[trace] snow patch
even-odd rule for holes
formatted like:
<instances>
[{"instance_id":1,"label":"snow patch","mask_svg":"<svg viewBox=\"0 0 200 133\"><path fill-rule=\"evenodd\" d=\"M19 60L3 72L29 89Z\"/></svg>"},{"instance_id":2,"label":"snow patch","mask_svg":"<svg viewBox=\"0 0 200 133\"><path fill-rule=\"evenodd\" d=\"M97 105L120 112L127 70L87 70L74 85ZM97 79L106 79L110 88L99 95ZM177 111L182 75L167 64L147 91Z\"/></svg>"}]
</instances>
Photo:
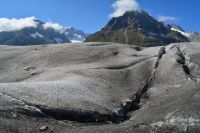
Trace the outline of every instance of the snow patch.
<instances>
[{"instance_id":1,"label":"snow patch","mask_svg":"<svg viewBox=\"0 0 200 133\"><path fill-rule=\"evenodd\" d=\"M71 43L79 43L84 41L76 40L71 40L70 39Z\"/></svg>"},{"instance_id":2,"label":"snow patch","mask_svg":"<svg viewBox=\"0 0 200 133\"><path fill-rule=\"evenodd\" d=\"M155 36L159 35L158 34L151 32L150 31L150 35Z\"/></svg>"},{"instance_id":3,"label":"snow patch","mask_svg":"<svg viewBox=\"0 0 200 133\"><path fill-rule=\"evenodd\" d=\"M57 42L55 43L63 43L64 42L63 39L59 38L55 38L53 39Z\"/></svg>"},{"instance_id":4,"label":"snow patch","mask_svg":"<svg viewBox=\"0 0 200 133\"><path fill-rule=\"evenodd\" d=\"M178 32L187 37L191 37L191 35L190 34L179 30L174 28L171 28L172 31L174 31Z\"/></svg>"},{"instance_id":5,"label":"snow patch","mask_svg":"<svg viewBox=\"0 0 200 133\"><path fill-rule=\"evenodd\" d=\"M43 38L45 36L39 33L40 32L36 32L32 34L30 34L31 37L36 38L38 37Z\"/></svg>"},{"instance_id":6,"label":"snow patch","mask_svg":"<svg viewBox=\"0 0 200 133\"><path fill-rule=\"evenodd\" d=\"M65 32L65 35L68 35L69 33L70 32Z\"/></svg>"},{"instance_id":7,"label":"snow patch","mask_svg":"<svg viewBox=\"0 0 200 133\"><path fill-rule=\"evenodd\" d=\"M72 29L72 27L64 27L67 29Z\"/></svg>"},{"instance_id":8,"label":"snow patch","mask_svg":"<svg viewBox=\"0 0 200 133\"><path fill-rule=\"evenodd\" d=\"M79 38L83 38L81 35L75 34L74 35Z\"/></svg>"}]
</instances>

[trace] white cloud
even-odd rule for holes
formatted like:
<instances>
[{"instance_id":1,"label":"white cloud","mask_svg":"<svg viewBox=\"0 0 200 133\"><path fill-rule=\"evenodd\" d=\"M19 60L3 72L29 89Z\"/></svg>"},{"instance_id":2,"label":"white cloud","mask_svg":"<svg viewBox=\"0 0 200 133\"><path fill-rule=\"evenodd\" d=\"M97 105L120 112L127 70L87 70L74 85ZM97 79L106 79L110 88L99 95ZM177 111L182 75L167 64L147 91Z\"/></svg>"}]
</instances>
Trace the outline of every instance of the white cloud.
<instances>
[{"instance_id":1,"label":"white cloud","mask_svg":"<svg viewBox=\"0 0 200 133\"><path fill-rule=\"evenodd\" d=\"M27 27L32 27L37 28L39 24L40 23L34 20L37 20L36 17L25 17L27 18L22 18L18 19L14 18L11 19L7 18L0 18L0 32L5 31L13 31L20 30ZM41 26L45 29L51 28L58 32L62 33L64 32L66 28L70 28L69 27L65 27L57 23L51 22L47 22L45 23Z\"/></svg>"},{"instance_id":2,"label":"white cloud","mask_svg":"<svg viewBox=\"0 0 200 133\"><path fill-rule=\"evenodd\" d=\"M126 11L139 10L140 8L138 3L137 0L117 0L112 4L112 8L113 7L115 11L111 14L110 13L110 17L118 17L123 15Z\"/></svg>"},{"instance_id":3,"label":"white cloud","mask_svg":"<svg viewBox=\"0 0 200 133\"><path fill-rule=\"evenodd\" d=\"M43 28L46 29L51 28L57 31L62 33L62 31L63 33L66 28L57 23L50 22L46 22L48 23L43 24Z\"/></svg>"},{"instance_id":4,"label":"white cloud","mask_svg":"<svg viewBox=\"0 0 200 133\"><path fill-rule=\"evenodd\" d=\"M176 17L170 16L158 16L158 20L164 22L176 22L180 20L181 19Z\"/></svg>"},{"instance_id":5,"label":"white cloud","mask_svg":"<svg viewBox=\"0 0 200 133\"><path fill-rule=\"evenodd\" d=\"M28 17L26 18L17 19L15 18L10 19L6 18L0 18L0 32L5 31L13 31L20 30L27 27L37 27L37 23L38 24L35 20L37 19L34 17Z\"/></svg>"}]
</instances>

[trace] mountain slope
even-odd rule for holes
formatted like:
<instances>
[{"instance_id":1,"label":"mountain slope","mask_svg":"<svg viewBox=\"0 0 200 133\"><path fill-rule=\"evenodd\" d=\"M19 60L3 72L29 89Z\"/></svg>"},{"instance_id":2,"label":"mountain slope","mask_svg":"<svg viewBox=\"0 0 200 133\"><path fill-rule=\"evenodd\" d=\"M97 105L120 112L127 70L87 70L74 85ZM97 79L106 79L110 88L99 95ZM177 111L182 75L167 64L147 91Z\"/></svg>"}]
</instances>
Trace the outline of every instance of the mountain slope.
<instances>
[{"instance_id":1,"label":"mountain slope","mask_svg":"<svg viewBox=\"0 0 200 133\"><path fill-rule=\"evenodd\" d=\"M183 29L183 28L174 24L170 25L167 26L171 28L171 30L176 31L180 33L184 36L188 38L189 41L194 42L199 42L200 40L200 34L196 32L187 32L184 30Z\"/></svg>"},{"instance_id":2,"label":"mountain slope","mask_svg":"<svg viewBox=\"0 0 200 133\"><path fill-rule=\"evenodd\" d=\"M46 44L63 43L69 43L70 41L65 36L65 35L55 31L53 29L43 30L45 29L35 28L25 28L19 31L5 32L1 32L0 35L0 44L3 45L35 45Z\"/></svg>"},{"instance_id":3,"label":"mountain slope","mask_svg":"<svg viewBox=\"0 0 200 133\"><path fill-rule=\"evenodd\" d=\"M101 41L106 42L115 42L129 44L144 46L149 46L164 45L177 42L187 42L188 40L187 38L178 32L172 30L164 25L164 23L158 21L152 17L147 13L143 11L129 11L131 12L126 12L123 16L112 18L110 22L100 31L90 36L86 39L86 42L90 42L94 41L101 42Z\"/></svg>"},{"instance_id":4,"label":"mountain slope","mask_svg":"<svg viewBox=\"0 0 200 133\"><path fill-rule=\"evenodd\" d=\"M48 27L50 28L44 28L44 23L40 21L36 20L33 20L37 22L37 27L26 27L22 29L18 30L10 31L4 31L0 32L0 44L3 45L37 45L46 44L63 43L68 43L70 42L68 38L66 37L64 33L55 30L55 29Z\"/></svg>"},{"instance_id":5,"label":"mountain slope","mask_svg":"<svg viewBox=\"0 0 200 133\"><path fill-rule=\"evenodd\" d=\"M15 22L16 20L19 24L20 22L23 24L19 25L24 28L18 29L13 29L12 31L13 26L14 28L17 27L14 23L11 23L13 21L8 19L6 20L10 22L12 26L9 26L9 24L1 23L3 25L0 25L0 45L34 45L49 44L68 43L76 41L76 42L80 42L84 41L87 36L83 31L78 30L74 28L67 28L57 23L48 22L46 23L40 21L33 17L29 17L31 18L26 18L17 20L16 18ZM27 23L23 22L28 19L30 24L30 22L31 22L35 24L34 26L30 26L26 27Z\"/></svg>"}]
</instances>

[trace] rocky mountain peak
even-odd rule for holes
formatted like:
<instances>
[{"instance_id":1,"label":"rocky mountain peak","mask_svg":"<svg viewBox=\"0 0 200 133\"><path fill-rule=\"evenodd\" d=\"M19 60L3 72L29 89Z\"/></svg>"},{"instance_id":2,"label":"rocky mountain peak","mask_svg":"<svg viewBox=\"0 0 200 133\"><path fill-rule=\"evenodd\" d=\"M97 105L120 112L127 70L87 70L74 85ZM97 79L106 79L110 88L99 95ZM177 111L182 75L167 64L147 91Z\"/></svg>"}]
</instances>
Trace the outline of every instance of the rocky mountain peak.
<instances>
[{"instance_id":1,"label":"rocky mountain peak","mask_svg":"<svg viewBox=\"0 0 200 133\"><path fill-rule=\"evenodd\" d=\"M146 12L144 11L129 11L124 13L124 15L117 17L112 18L104 28L100 31L90 36L85 40L88 42L92 42L97 41L97 42L101 41L106 42L115 42L129 44L144 46L149 46L166 45L170 43L181 42L186 42L189 40L184 36L177 31L173 31L168 27L166 27L164 23L157 20Z\"/></svg>"},{"instance_id":2,"label":"rocky mountain peak","mask_svg":"<svg viewBox=\"0 0 200 133\"><path fill-rule=\"evenodd\" d=\"M109 24L111 24L115 27L120 28L130 28L138 30L143 30L154 33L159 34L164 32L165 34L168 30L164 25L164 23L159 22L154 18L147 13L148 12L142 11L128 11L123 16L116 18L112 18L115 20L113 21L111 20ZM114 24L111 23L114 22ZM116 26L117 25L119 26Z\"/></svg>"}]
</instances>

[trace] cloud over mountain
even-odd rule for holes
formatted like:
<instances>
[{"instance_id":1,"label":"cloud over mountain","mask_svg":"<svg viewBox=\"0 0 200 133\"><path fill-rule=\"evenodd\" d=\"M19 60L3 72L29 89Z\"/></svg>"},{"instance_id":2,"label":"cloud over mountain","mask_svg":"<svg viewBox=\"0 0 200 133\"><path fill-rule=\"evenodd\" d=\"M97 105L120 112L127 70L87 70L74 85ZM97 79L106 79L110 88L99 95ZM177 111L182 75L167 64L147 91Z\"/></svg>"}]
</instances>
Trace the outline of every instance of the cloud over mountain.
<instances>
[{"instance_id":1,"label":"cloud over mountain","mask_svg":"<svg viewBox=\"0 0 200 133\"><path fill-rule=\"evenodd\" d=\"M176 22L180 20L181 19L176 17L170 16L165 16L159 15L158 18L159 21L166 22Z\"/></svg>"},{"instance_id":2,"label":"cloud over mountain","mask_svg":"<svg viewBox=\"0 0 200 133\"><path fill-rule=\"evenodd\" d=\"M0 18L0 45L37 45L46 44L63 43L76 42L80 42L84 41L88 34L84 33L83 31L72 28L66 27L58 23L50 22L52 21L44 22L43 22L39 20L35 17L28 17L24 18L20 18L20 19L15 18L9 19L11 18Z\"/></svg>"},{"instance_id":3,"label":"cloud over mountain","mask_svg":"<svg viewBox=\"0 0 200 133\"><path fill-rule=\"evenodd\" d=\"M20 30L24 28L33 27L38 27L39 22L38 22L36 17L32 16L33 17L19 18L21 19L14 18L8 19L10 18L0 18L0 32L5 31L15 31ZM52 22L45 22L47 23L43 23L42 27L45 29L51 28L52 29L53 29L58 32L62 32L61 33L65 31L66 27L60 25L60 24Z\"/></svg>"},{"instance_id":4,"label":"cloud over mountain","mask_svg":"<svg viewBox=\"0 0 200 133\"><path fill-rule=\"evenodd\" d=\"M140 8L138 3L137 0L117 0L112 4L112 8L113 7L115 11L111 14L110 13L110 17L118 17L123 15L126 11L139 10Z\"/></svg>"},{"instance_id":5,"label":"cloud over mountain","mask_svg":"<svg viewBox=\"0 0 200 133\"><path fill-rule=\"evenodd\" d=\"M27 17L25 18L18 19L14 18L11 19L7 18L0 18L0 32L5 31L13 31L20 30L27 27L37 27L38 23L39 22L35 21L37 19L34 17Z\"/></svg>"},{"instance_id":6,"label":"cloud over mountain","mask_svg":"<svg viewBox=\"0 0 200 133\"><path fill-rule=\"evenodd\" d=\"M66 28L57 23L50 22L46 22L43 26L45 30L46 29L51 28L57 31L62 33L63 32L64 32Z\"/></svg>"}]
</instances>

